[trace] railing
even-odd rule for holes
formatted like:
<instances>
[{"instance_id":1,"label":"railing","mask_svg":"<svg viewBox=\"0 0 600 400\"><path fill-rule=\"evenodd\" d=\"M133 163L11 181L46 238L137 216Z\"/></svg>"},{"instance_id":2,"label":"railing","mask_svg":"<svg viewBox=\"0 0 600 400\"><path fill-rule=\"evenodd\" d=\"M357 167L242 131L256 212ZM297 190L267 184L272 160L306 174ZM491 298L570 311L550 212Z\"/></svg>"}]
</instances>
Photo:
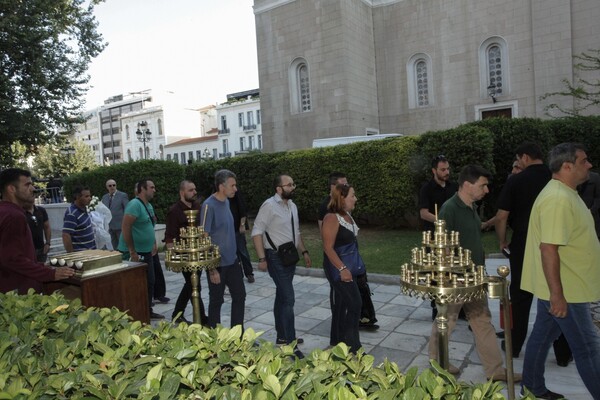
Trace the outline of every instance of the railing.
<instances>
[{"instance_id":1,"label":"railing","mask_svg":"<svg viewBox=\"0 0 600 400\"><path fill-rule=\"evenodd\" d=\"M43 204L60 203L64 202L64 194L62 188L58 188L41 188L35 189L35 198L36 204Z\"/></svg>"},{"instance_id":2,"label":"railing","mask_svg":"<svg viewBox=\"0 0 600 400\"><path fill-rule=\"evenodd\" d=\"M219 158L231 157L231 152L227 152L225 153L219 153Z\"/></svg>"},{"instance_id":3,"label":"railing","mask_svg":"<svg viewBox=\"0 0 600 400\"><path fill-rule=\"evenodd\" d=\"M218 134L226 134L230 133L230 129L228 128L224 128L226 129L220 129L218 130Z\"/></svg>"},{"instance_id":4,"label":"railing","mask_svg":"<svg viewBox=\"0 0 600 400\"><path fill-rule=\"evenodd\" d=\"M243 126L243 130L246 131L256 130L256 124L252 124L250 125L245 125Z\"/></svg>"}]
</instances>

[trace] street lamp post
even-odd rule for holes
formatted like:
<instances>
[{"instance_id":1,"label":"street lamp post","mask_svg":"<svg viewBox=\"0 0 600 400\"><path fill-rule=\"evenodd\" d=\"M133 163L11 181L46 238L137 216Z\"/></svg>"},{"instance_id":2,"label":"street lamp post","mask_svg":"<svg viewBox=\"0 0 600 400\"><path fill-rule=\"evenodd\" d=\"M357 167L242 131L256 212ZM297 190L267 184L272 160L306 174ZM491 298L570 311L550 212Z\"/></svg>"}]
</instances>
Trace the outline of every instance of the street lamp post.
<instances>
[{"instance_id":1,"label":"street lamp post","mask_svg":"<svg viewBox=\"0 0 600 400\"><path fill-rule=\"evenodd\" d=\"M203 152L203 158L207 161L211 156L211 154L209 150L207 149L209 148L205 148Z\"/></svg>"},{"instance_id":2,"label":"street lamp post","mask_svg":"<svg viewBox=\"0 0 600 400\"><path fill-rule=\"evenodd\" d=\"M144 152L144 159L146 159L147 155L146 142L148 142L151 140L150 135L151 137L151 132L148 127L148 123L146 121L142 121L137 123L137 129L136 133L138 140L142 142L143 144Z\"/></svg>"}]
</instances>

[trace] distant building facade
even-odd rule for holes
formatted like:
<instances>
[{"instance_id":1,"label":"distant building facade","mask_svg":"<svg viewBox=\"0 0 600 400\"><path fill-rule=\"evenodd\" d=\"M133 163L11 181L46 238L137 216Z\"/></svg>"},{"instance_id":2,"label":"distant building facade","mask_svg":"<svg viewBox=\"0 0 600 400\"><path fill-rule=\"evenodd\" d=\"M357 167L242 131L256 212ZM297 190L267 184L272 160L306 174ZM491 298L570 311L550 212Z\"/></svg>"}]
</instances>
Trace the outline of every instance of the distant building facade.
<instances>
[{"instance_id":1,"label":"distant building facade","mask_svg":"<svg viewBox=\"0 0 600 400\"><path fill-rule=\"evenodd\" d=\"M227 96L227 102L216 106L218 123L218 137L219 145L218 158L230 157L238 155L244 155L251 151L262 150L262 127L261 103L258 89L229 94Z\"/></svg>"},{"instance_id":2,"label":"distant building facade","mask_svg":"<svg viewBox=\"0 0 600 400\"><path fill-rule=\"evenodd\" d=\"M165 150L166 156L166 160L173 161L183 165L199 161L205 161L219 158L218 157L218 151L219 141L217 133L215 128L215 131L207 135L202 137L183 139L179 141L166 145Z\"/></svg>"},{"instance_id":3,"label":"distant building facade","mask_svg":"<svg viewBox=\"0 0 600 400\"><path fill-rule=\"evenodd\" d=\"M86 112L87 121L75 128L75 139L83 141L93 149L98 164L107 165L143 159L166 159L165 149L168 144L192 137L199 137L216 128L216 106L209 106L198 109L190 109L179 103L171 92L154 94L149 91L141 93L114 96L106 100L104 105Z\"/></svg>"},{"instance_id":4,"label":"distant building facade","mask_svg":"<svg viewBox=\"0 0 600 400\"><path fill-rule=\"evenodd\" d=\"M492 116L519 117L545 117L544 107L551 101L540 101L540 96L563 89L562 79L572 79L575 73L573 56L598 47L600 8L599 0L446 0L324 0L317 2L305 0L254 0L261 102L263 143L267 152L310 147L313 139L392 132L414 134L446 128ZM572 108L572 98L564 97L550 100Z\"/></svg>"}]
</instances>

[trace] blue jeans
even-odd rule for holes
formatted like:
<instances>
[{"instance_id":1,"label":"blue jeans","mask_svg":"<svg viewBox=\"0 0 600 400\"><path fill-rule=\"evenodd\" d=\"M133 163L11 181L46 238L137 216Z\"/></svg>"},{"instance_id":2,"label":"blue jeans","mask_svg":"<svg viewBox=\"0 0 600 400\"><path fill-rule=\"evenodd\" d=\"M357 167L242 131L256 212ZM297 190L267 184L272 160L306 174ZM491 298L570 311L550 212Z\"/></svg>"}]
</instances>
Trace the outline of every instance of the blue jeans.
<instances>
[{"instance_id":1,"label":"blue jeans","mask_svg":"<svg viewBox=\"0 0 600 400\"><path fill-rule=\"evenodd\" d=\"M278 340L284 340L289 343L296 339L294 310L295 296L293 284L293 280L296 268L295 266L284 266L276 252L267 248L265 252L269 274L275 283L276 288L276 292L274 304L274 314L275 326Z\"/></svg>"},{"instance_id":2,"label":"blue jeans","mask_svg":"<svg viewBox=\"0 0 600 400\"><path fill-rule=\"evenodd\" d=\"M210 273L206 273L208 283L209 293L208 324L211 328L215 328L221 321L221 308L224 301L224 295L225 285L229 288L232 301L231 306L231 327L241 324L243 329L246 293L243 278L243 273L238 260L233 264L216 268L220 275L220 285L213 284L210 279Z\"/></svg>"},{"instance_id":3,"label":"blue jeans","mask_svg":"<svg viewBox=\"0 0 600 400\"><path fill-rule=\"evenodd\" d=\"M553 342L563 333L572 351L577 369L586 387L590 392L594 399L600 399L600 340L592 320L590 307L590 303L568 303L567 317L563 318L556 318L549 313L550 305L549 301L538 300L536 320L525 350L522 386L527 387L533 394L540 395L547 391L544 377L546 357Z\"/></svg>"}]
</instances>

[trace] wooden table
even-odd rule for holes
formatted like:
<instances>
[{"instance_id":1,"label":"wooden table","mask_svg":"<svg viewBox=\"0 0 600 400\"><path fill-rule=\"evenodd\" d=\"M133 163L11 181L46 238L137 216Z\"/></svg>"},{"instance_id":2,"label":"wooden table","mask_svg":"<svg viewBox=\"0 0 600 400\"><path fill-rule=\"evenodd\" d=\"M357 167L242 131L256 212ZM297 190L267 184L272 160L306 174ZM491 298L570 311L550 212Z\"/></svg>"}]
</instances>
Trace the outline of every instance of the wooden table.
<instances>
[{"instance_id":1,"label":"wooden table","mask_svg":"<svg viewBox=\"0 0 600 400\"><path fill-rule=\"evenodd\" d=\"M132 318L150 324L149 306L148 301L146 264L137 262L124 262L119 264L88 271L81 277L73 277L66 280L44 283L44 294L50 294L58 289L67 299L79 298L85 307L115 307L122 311L126 311Z\"/></svg>"}]
</instances>

